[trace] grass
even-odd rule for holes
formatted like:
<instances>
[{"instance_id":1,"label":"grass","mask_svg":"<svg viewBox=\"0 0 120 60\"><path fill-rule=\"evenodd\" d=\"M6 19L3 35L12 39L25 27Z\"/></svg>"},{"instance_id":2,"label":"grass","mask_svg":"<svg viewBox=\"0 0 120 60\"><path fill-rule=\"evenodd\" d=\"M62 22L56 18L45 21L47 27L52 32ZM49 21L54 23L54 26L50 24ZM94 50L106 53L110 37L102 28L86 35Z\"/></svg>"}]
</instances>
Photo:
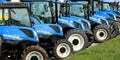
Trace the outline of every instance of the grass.
<instances>
[{"instance_id":1,"label":"grass","mask_svg":"<svg viewBox=\"0 0 120 60\"><path fill-rule=\"evenodd\" d=\"M73 54L69 57L64 60L120 60L120 36L117 36L117 37L103 43L98 44L97 46L86 49L82 51L76 52L78 53Z\"/></svg>"}]
</instances>

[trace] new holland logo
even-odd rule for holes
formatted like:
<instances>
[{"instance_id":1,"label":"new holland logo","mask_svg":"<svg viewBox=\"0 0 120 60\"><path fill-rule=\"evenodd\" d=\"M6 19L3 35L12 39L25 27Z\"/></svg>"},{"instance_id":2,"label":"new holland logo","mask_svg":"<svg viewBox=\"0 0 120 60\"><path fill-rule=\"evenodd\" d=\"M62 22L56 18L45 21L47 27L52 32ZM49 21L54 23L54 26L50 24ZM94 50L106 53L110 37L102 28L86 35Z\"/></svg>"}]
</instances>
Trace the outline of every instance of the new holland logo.
<instances>
[{"instance_id":1,"label":"new holland logo","mask_svg":"<svg viewBox=\"0 0 120 60\"><path fill-rule=\"evenodd\" d=\"M40 31L36 31L47 35L51 35L53 34L47 31L38 30Z\"/></svg>"},{"instance_id":2,"label":"new holland logo","mask_svg":"<svg viewBox=\"0 0 120 60\"><path fill-rule=\"evenodd\" d=\"M4 38L5 37L13 38L19 40L24 40L18 36L14 35L3 34Z\"/></svg>"}]
</instances>

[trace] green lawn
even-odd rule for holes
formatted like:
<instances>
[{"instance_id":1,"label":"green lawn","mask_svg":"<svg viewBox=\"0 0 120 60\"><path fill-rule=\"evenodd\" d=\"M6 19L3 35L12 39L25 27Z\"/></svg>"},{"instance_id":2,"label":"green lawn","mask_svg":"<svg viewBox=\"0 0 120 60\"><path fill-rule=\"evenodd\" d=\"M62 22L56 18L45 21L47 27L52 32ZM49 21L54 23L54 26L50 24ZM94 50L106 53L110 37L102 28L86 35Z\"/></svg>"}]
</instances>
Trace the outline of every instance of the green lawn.
<instances>
[{"instance_id":1,"label":"green lawn","mask_svg":"<svg viewBox=\"0 0 120 60\"><path fill-rule=\"evenodd\" d=\"M120 60L120 36L117 36L117 37L106 42L98 44L97 46L86 49L82 51L76 52L78 53L73 54L69 57L64 60Z\"/></svg>"}]
</instances>

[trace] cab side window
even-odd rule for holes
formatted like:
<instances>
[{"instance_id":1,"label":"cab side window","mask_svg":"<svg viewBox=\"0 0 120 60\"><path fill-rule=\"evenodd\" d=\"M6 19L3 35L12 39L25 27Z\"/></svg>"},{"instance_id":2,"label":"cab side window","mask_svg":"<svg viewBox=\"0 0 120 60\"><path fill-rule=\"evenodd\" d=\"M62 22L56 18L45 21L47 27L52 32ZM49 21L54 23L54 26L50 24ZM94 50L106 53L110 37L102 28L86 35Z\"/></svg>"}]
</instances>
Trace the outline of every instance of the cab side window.
<instances>
[{"instance_id":1,"label":"cab side window","mask_svg":"<svg viewBox=\"0 0 120 60\"><path fill-rule=\"evenodd\" d=\"M8 13L8 9L0 9L0 25L8 25L9 14Z\"/></svg>"},{"instance_id":2,"label":"cab side window","mask_svg":"<svg viewBox=\"0 0 120 60\"><path fill-rule=\"evenodd\" d=\"M2 19L3 21L2 13L2 9L0 9L0 24L1 26L3 24Z\"/></svg>"}]
</instances>

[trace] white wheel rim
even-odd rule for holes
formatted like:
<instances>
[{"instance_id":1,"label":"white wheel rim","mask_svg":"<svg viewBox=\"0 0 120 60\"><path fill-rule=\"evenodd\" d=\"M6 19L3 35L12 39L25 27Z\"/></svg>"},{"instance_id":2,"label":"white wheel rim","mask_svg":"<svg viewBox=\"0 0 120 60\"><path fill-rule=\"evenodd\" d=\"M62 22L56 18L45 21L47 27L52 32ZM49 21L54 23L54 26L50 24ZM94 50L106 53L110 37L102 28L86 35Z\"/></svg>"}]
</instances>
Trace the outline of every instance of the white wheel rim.
<instances>
[{"instance_id":1,"label":"white wheel rim","mask_svg":"<svg viewBox=\"0 0 120 60\"><path fill-rule=\"evenodd\" d=\"M72 44L73 48L74 53L75 52L81 50L84 46L85 43L84 40L83 36L79 34L71 34L73 35L69 36L68 41Z\"/></svg>"},{"instance_id":2,"label":"white wheel rim","mask_svg":"<svg viewBox=\"0 0 120 60\"><path fill-rule=\"evenodd\" d=\"M28 53L26 57L26 60L44 60L43 56L40 52L36 51L31 51L33 52Z\"/></svg>"},{"instance_id":3,"label":"white wheel rim","mask_svg":"<svg viewBox=\"0 0 120 60\"><path fill-rule=\"evenodd\" d=\"M101 40L99 41L104 41L108 36L108 32L104 29L99 29L96 34L97 39Z\"/></svg>"},{"instance_id":4,"label":"white wheel rim","mask_svg":"<svg viewBox=\"0 0 120 60\"><path fill-rule=\"evenodd\" d=\"M62 43L58 45L56 50L57 54L60 58L65 58L69 56L71 52L71 49L69 45L65 43Z\"/></svg>"}]
</instances>

